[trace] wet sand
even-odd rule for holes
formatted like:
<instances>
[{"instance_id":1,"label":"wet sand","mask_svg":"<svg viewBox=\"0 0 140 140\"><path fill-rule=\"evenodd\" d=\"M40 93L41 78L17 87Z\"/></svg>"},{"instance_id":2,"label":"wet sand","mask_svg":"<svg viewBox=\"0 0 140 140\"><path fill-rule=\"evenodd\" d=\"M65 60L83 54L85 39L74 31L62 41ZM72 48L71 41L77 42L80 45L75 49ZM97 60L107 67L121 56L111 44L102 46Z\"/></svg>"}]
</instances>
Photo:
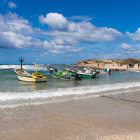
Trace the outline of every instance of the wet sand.
<instances>
[{"instance_id":1,"label":"wet sand","mask_svg":"<svg viewBox=\"0 0 140 140\"><path fill-rule=\"evenodd\" d=\"M96 98L84 99L63 102L57 103L51 103L43 105L29 106L25 106L14 108L0 109L0 139L3 140L140 140L140 93L119 94L119 95L104 96Z\"/></svg>"}]
</instances>

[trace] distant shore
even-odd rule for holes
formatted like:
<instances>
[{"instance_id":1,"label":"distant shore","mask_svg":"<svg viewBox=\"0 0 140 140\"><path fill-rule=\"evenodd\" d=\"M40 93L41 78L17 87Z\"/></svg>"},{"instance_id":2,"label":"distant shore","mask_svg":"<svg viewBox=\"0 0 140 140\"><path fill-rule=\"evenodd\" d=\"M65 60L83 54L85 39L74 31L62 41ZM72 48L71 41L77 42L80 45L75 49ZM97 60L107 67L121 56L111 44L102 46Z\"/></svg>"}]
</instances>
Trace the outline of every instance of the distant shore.
<instances>
[{"instance_id":1,"label":"distant shore","mask_svg":"<svg viewBox=\"0 0 140 140\"><path fill-rule=\"evenodd\" d=\"M74 64L77 66L91 67L95 69L109 69L113 71L140 71L140 59L129 58L127 59L98 59L84 60L80 61Z\"/></svg>"},{"instance_id":2,"label":"distant shore","mask_svg":"<svg viewBox=\"0 0 140 140\"><path fill-rule=\"evenodd\" d=\"M110 67L95 67L95 66L91 66L91 65L89 65L87 66L87 65L78 65L78 66L80 66L80 67L90 67L97 70L110 69L111 71L140 71L140 69L135 69L135 68L118 68L118 67L110 68ZM77 66L77 65L76 65Z\"/></svg>"},{"instance_id":3,"label":"distant shore","mask_svg":"<svg viewBox=\"0 0 140 140\"><path fill-rule=\"evenodd\" d=\"M95 140L139 140L140 138L140 96L139 92L135 93L127 93L115 95L106 96L102 96L97 98L84 99L55 103L49 103L44 105L28 106L24 106L16 108L0 110L0 138L4 140L26 140L30 139L37 140L42 140L46 139L51 140Z\"/></svg>"}]
</instances>

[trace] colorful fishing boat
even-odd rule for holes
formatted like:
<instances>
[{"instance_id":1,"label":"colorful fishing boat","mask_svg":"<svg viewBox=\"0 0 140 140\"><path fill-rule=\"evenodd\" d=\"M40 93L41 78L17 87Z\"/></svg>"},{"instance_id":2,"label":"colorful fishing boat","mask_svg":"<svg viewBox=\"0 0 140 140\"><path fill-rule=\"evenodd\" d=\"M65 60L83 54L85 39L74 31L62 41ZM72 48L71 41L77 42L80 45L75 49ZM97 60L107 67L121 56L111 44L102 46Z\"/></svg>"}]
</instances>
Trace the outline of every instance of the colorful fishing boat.
<instances>
[{"instance_id":1,"label":"colorful fishing boat","mask_svg":"<svg viewBox=\"0 0 140 140\"><path fill-rule=\"evenodd\" d=\"M84 72L80 70L76 72L80 75L78 76L80 76L84 78L96 78L96 75L97 73L90 70L85 70Z\"/></svg>"},{"instance_id":2,"label":"colorful fishing boat","mask_svg":"<svg viewBox=\"0 0 140 140\"><path fill-rule=\"evenodd\" d=\"M51 74L54 78L65 80L81 80L82 78L76 73L72 73L68 71L61 71L59 70Z\"/></svg>"},{"instance_id":3,"label":"colorful fishing boat","mask_svg":"<svg viewBox=\"0 0 140 140\"><path fill-rule=\"evenodd\" d=\"M46 82L46 76L43 76L39 73L33 73L31 74L22 69L16 69L15 71L17 75L17 78L22 81L31 82Z\"/></svg>"},{"instance_id":4,"label":"colorful fishing boat","mask_svg":"<svg viewBox=\"0 0 140 140\"><path fill-rule=\"evenodd\" d=\"M21 68L19 69L13 70L16 72L17 76L18 79L22 81L31 82L46 82L46 78L48 78L46 76L42 76L40 72L39 74L37 71L37 64L35 64L36 69L36 73L33 73L31 74L24 70L23 71L22 64L24 60L22 57L20 58L19 59L20 63L21 61Z\"/></svg>"}]
</instances>

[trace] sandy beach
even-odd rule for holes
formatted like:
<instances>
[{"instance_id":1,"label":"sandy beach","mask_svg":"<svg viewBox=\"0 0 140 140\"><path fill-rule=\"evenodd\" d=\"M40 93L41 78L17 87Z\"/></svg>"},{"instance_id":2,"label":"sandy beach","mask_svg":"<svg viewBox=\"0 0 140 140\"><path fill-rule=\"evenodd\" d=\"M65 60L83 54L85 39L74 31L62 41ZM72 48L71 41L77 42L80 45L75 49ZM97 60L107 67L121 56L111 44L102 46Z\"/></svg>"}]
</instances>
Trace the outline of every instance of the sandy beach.
<instances>
[{"instance_id":1,"label":"sandy beach","mask_svg":"<svg viewBox=\"0 0 140 140\"><path fill-rule=\"evenodd\" d=\"M29 106L25 106L14 108L0 109L0 138L3 140L121 140L140 140L140 93L130 93L128 94L123 94L108 96L104 96L96 98L84 99L63 102L46 104L44 105Z\"/></svg>"}]
</instances>

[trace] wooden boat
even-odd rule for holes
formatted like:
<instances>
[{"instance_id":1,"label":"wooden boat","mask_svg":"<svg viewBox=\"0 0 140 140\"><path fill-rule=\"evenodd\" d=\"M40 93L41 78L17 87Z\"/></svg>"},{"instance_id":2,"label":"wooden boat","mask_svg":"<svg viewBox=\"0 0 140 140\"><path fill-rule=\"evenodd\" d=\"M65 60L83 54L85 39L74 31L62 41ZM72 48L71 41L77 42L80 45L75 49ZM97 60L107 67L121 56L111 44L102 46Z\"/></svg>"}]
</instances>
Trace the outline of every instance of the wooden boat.
<instances>
[{"instance_id":1,"label":"wooden boat","mask_svg":"<svg viewBox=\"0 0 140 140\"><path fill-rule=\"evenodd\" d=\"M22 81L31 82L46 82L46 78L48 77L44 76L43 76L39 73L37 73L37 64L35 64L36 69L36 73L32 73L32 74L29 73L24 70L23 71L22 64L24 60L25 59L21 57L22 58L19 58L20 63L21 61L21 68L19 69L13 70L16 72L17 76L18 79Z\"/></svg>"},{"instance_id":2,"label":"wooden boat","mask_svg":"<svg viewBox=\"0 0 140 140\"><path fill-rule=\"evenodd\" d=\"M66 68L68 71L73 72L77 72L78 75L83 78L94 78L98 77L96 75L99 73L95 71L94 71L90 68L85 68L82 70L77 69L73 70L68 68Z\"/></svg>"},{"instance_id":3,"label":"wooden boat","mask_svg":"<svg viewBox=\"0 0 140 140\"><path fill-rule=\"evenodd\" d=\"M82 78L76 73L72 73L68 71L61 71L59 70L51 74L52 76L53 77L58 79L67 80L81 80Z\"/></svg>"},{"instance_id":4,"label":"wooden boat","mask_svg":"<svg viewBox=\"0 0 140 140\"><path fill-rule=\"evenodd\" d=\"M61 76L53 74L52 73L52 77L56 78L56 79L69 80L74 80L74 77L71 77Z\"/></svg>"},{"instance_id":5,"label":"wooden boat","mask_svg":"<svg viewBox=\"0 0 140 140\"><path fill-rule=\"evenodd\" d=\"M78 73L79 75L80 76L84 78L96 78L96 74L90 74L82 73Z\"/></svg>"},{"instance_id":6,"label":"wooden boat","mask_svg":"<svg viewBox=\"0 0 140 140\"><path fill-rule=\"evenodd\" d=\"M15 71L17 75L17 78L22 81L33 82L46 82L46 78L48 77L44 76L43 76L39 73L37 73L37 69L36 70L36 73L33 73L31 74L22 69L22 62L25 60L22 59L20 60L21 64L21 69L16 69ZM37 65L36 63L35 66L37 68Z\"/></svg>"},{"instance_id":7,"label":"wooden boat","mask_svg":"<svg viewBox=\"0 0 140 140\"><path fill-rule=\"evenodd\" d=\"M22 81L33 82L46 82L46 78L48 77L44 76L43 76L39 73L34 73L30 74L24 70L22 69L16 69L15 71L17 75L17 78Z\"/></svg>"},{"instance_id":8,"label":"wooden boat","mask_svg":"<svg viewBox=\"0 0 140 140\"><path fill-rule=\"evenodd\" d=\"M96 74L98 73L94 72L93 72L89 70L87 70L83 72L79 70L79 71L76 72L80 75L78 76L80 76L84 78L96 78Z\"/></svg>"}]
</instances>

